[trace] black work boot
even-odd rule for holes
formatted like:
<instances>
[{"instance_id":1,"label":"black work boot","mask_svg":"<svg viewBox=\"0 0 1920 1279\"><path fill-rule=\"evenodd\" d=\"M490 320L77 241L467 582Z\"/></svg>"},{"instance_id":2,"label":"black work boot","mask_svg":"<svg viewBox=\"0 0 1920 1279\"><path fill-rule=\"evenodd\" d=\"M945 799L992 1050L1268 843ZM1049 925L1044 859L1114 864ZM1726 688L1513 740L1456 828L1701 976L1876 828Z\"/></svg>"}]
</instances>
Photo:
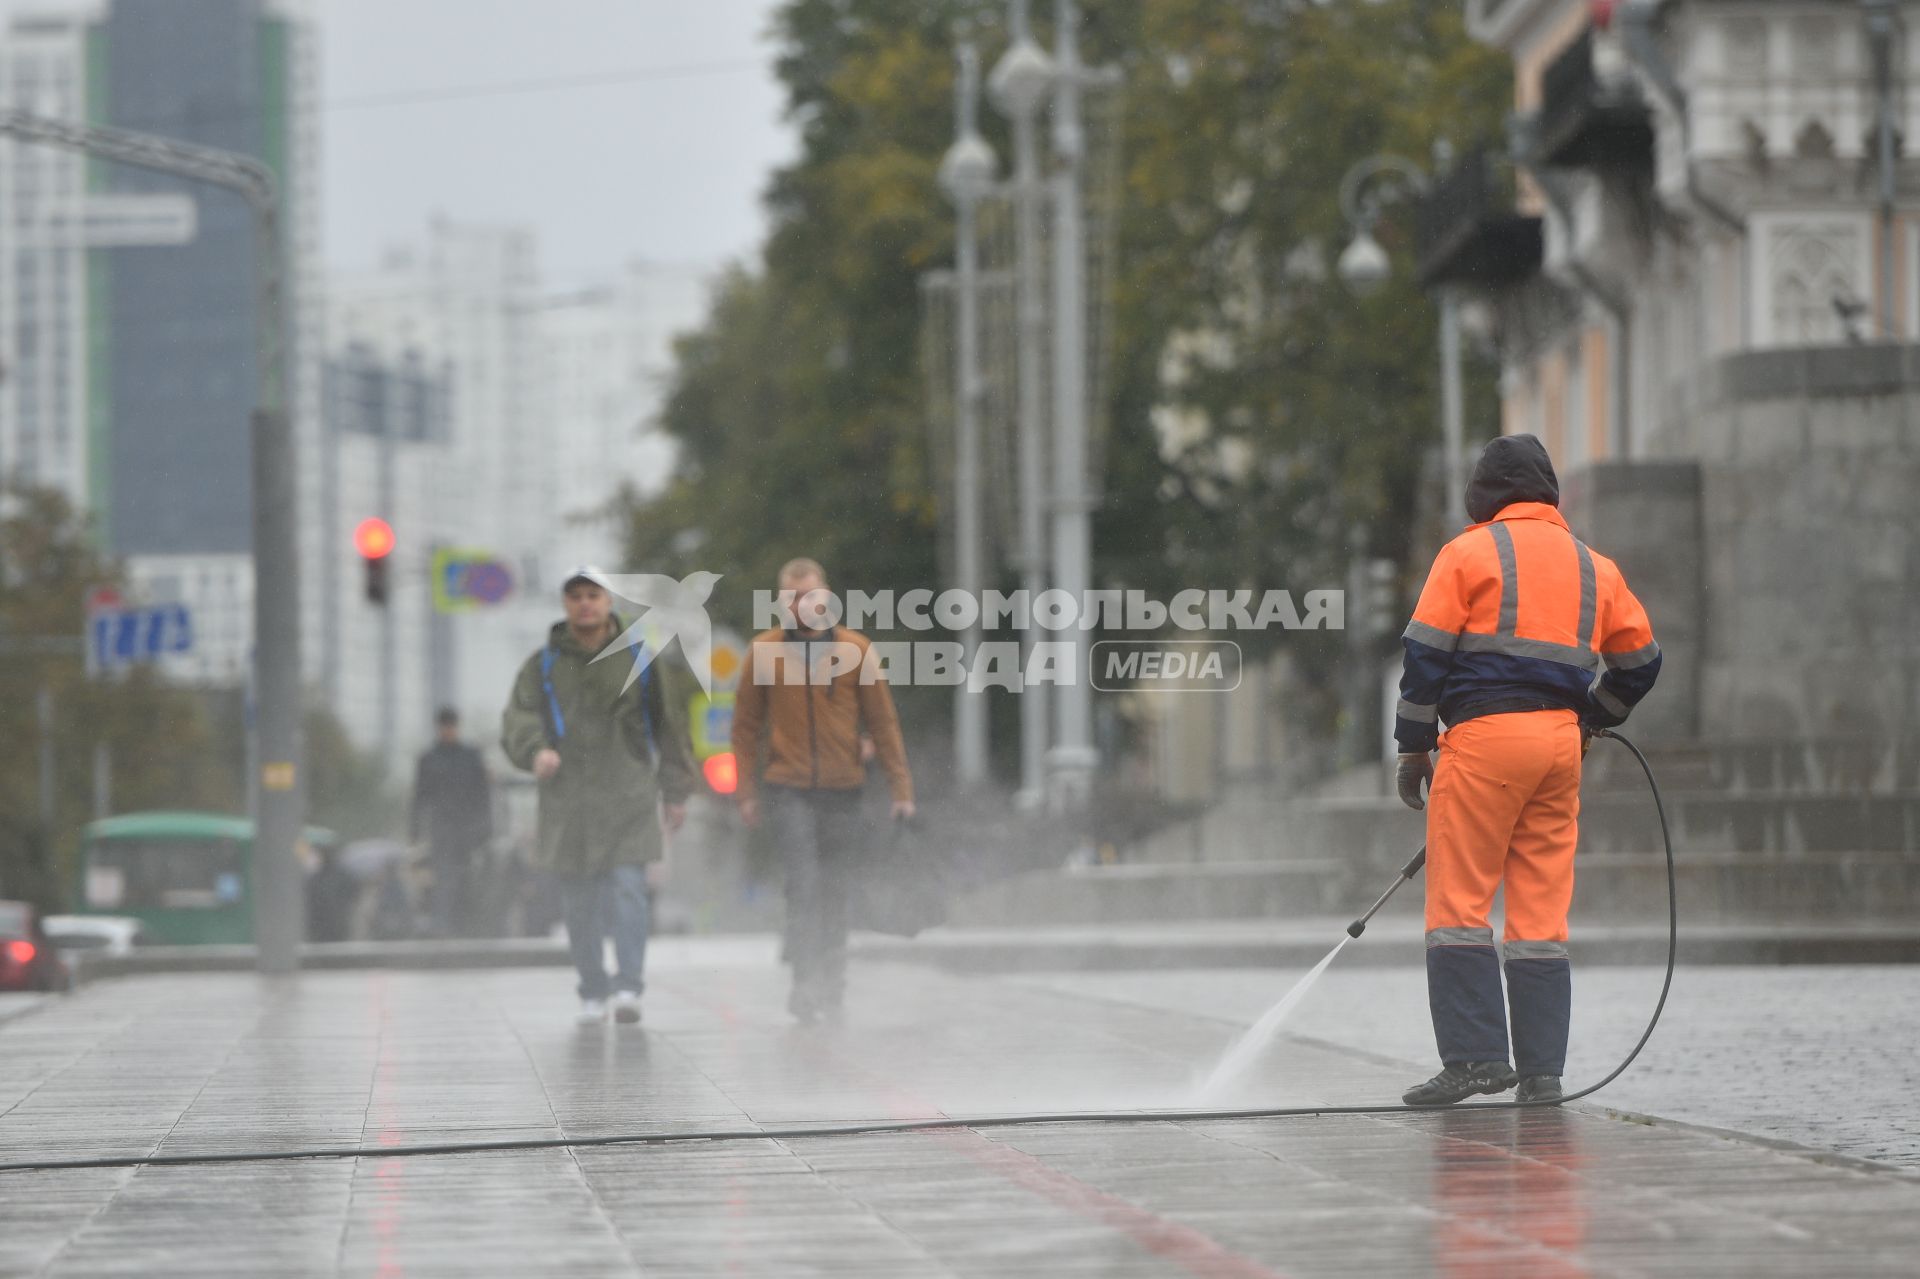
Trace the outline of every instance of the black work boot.
<instances>
[{"instance_id":1,"label":"black work boot","mask_svg":"<svg viewBox=\"0 0 1920 1279\"><path fill-rule=\"evenodd\" d=\"M1561 1078L1556 1075L1544 1075L1536 1074L1521 1077L1515 1095L1515 1101L1533 1101L1538 1102L1559 1101L1563 1096Z\"/></svg>"},{"instance_id":2,"label":"black work boot","mask_svg":"<svg viewBox=\"0 0 1920 1279\"><path fill-rule=\"evenodd\" d=\"M1515 1086L1516 1073L1504 1062L1449 1063L1438 1075L1402 1094L1405 1105L1420 1107L1453 1105L1475 1094L1497 1094Z\"/></svg>"}]
</instances>

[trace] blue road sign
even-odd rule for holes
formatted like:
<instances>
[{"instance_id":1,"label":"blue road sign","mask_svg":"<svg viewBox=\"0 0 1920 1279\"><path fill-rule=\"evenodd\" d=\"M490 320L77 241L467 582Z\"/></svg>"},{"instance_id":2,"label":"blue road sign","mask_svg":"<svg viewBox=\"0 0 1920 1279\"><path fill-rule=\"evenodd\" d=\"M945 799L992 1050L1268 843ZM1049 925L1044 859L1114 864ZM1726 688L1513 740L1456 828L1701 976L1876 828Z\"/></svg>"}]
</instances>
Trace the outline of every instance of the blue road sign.
<instances>
[{"instance_id":1,"label":"blue road sign","mask_svg":"<svg viewBox=\"0 0 1920 1279\"><path fill-rule=\"evenodd\" d=\"M190 612L185 606L177 603L139 609L102 609L91 612L88 619L88 664L91 671L102 672L153 660L166 655L191 652L194 638Z\"/></svg>"}]
</instances>

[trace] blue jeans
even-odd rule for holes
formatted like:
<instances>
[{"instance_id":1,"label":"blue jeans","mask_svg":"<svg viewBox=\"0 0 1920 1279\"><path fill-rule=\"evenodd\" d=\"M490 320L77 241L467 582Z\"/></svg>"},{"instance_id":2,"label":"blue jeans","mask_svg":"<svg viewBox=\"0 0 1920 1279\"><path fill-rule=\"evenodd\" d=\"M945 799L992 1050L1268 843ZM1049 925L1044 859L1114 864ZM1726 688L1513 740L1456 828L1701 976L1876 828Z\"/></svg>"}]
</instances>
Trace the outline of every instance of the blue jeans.
<instances>
[{"instance_id":1,"label":"blue jeans","mask_svg":"<svg viewBox=\"0 0 1920 1279\"><path fill-rule=\"evenodd\" d=\"M571 955L579 977L578 994L583 999L605 1000L612 991L640 993L644 988L643 971L650 924L650 905L645 866L625 863L599 875L559 876ZM604 941L609 935L613 940L618 970L610 982L604 963Z\"/></svg>"}]
</instances>

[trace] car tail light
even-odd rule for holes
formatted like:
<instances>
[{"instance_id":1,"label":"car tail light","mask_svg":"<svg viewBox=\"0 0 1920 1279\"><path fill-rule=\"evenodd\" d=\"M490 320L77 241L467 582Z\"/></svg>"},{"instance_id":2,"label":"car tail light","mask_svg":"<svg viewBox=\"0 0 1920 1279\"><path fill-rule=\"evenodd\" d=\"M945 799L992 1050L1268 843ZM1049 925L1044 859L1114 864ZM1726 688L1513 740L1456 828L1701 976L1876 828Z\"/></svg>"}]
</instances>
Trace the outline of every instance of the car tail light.
<instances>
[{"instance_id":1,"label":"car tail light","mask_svg":"<svg viewBox=\"0 0 1920 1279\"><path fill-rule=\"evenodd\" d=\"M4 952L11 961L20 966L25 966L33 961L37 953L37 948L31 941L21 940L11 940L5 943Z\"/></svg>"}]
</instances>

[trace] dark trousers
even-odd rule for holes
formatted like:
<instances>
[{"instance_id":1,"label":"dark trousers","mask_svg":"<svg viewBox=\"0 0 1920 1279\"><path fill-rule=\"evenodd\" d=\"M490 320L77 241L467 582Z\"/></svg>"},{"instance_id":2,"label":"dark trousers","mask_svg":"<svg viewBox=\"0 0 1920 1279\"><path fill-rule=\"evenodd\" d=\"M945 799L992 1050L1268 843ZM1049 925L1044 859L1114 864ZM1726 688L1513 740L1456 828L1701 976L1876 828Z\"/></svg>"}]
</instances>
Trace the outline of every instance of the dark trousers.
<instances>
[{"instance_id":1,"label":"dark trousers","mask_svg":"<svg viewBox=\"0 0 1920 1279\"><path fill-rule=\"evenodd\" d=\"M472 930L470 899L472 854L468 849L436 848L431 851L432 884L428 897L431 923L435 935L441 937L467 936Z\"/></svg>"},{"instance_id":2,"label":"dark trousers","mask_svg":"<svg viewBox=\"0 0 1920 1279\"><path fill-rule=\"evenodd\" d=\"M849 877L860 852L860 790L807 790L768 784L763 788L772 836L781 852L786 880L786 960L793 968L795 1012L836 1008L841 1002L845 981Z\"/></svg>"}]
</instances>

